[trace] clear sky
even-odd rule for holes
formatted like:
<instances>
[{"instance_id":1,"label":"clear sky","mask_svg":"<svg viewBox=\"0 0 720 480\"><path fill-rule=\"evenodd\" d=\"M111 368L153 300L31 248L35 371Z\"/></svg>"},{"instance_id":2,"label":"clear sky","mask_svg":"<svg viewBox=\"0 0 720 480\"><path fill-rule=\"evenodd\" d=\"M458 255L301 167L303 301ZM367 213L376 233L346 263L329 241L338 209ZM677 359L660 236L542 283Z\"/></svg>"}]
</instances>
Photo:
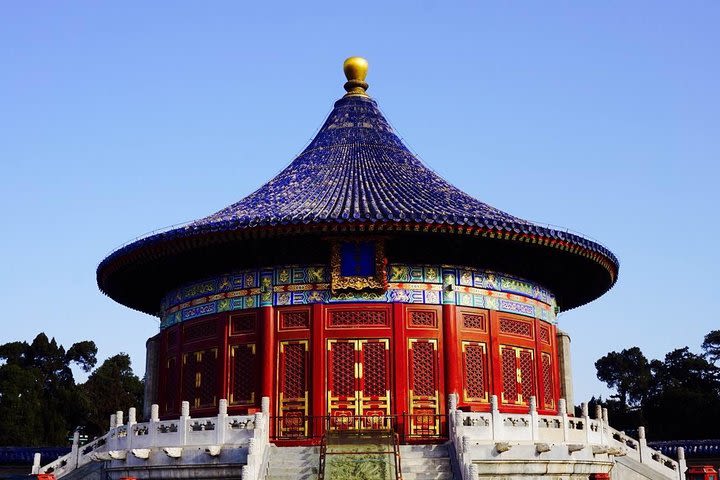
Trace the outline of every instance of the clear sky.
<instances>
[{"instance_id":1,"label":"clear sky","mask_svg":"<svg viewBox=\"0 0 720 480\"><path fill-rule=\"evenodd\" d=\"M594 361L608 351L638 345L648 357L660 357L673 348L687 345L697 351L707 331L719 328L720 226L719 210L720 102L720 3L714 1L482 2L219 2L36 2L24 0L0 4L0 298L0 342L31 339L41 330L66 345L87 338L97 342L100 360L121 351L130 353L137 373L144 373L144 341L158 331L158 320L120 306L97 291L94 268L113 248L145 232L201 217L244 197L284 167L305 146L343 91L342 60L355 54L370 60L369 91L410 147L432 168L468 193L515 216L577 230L609 247L622 262L618 284L600 300L559 316L560 327L571 334L576 402L607 391L595 376Z\"/></svg>"}]
</instances>

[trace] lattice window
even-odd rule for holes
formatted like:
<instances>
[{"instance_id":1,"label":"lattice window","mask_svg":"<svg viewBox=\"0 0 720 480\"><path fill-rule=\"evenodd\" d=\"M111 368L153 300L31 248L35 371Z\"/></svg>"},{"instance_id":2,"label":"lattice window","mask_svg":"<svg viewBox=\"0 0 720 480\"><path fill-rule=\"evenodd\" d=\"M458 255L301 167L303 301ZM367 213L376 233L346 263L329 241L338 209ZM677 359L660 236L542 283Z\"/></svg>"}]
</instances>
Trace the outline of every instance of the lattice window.
<instances>
[{"instance_id":1,"label":"lattice window","mask_svg":"<svg viewBox=\"0 0 720 480\"><path fill-rule=\"evenodd\" d=\"M521 385L522 401L525 403L529 403L529 397L535 395L535 381L533 356L532 351L524 349L520 351L519 358L519 367L521 375Z\"/></svg>"},{"instance_id":2,"label":"lattice window","mask_svg":"<svg viewBox=\"0 0 720 480\"><path fill-rule=\"evenodd\" d=\"M355 396L355 348L353 343L345 342L337 342L332 345L332 386L333 384L332 395L337 396L351 397Z\"/></svg>"},{"instance_id":3,"label":"lattice window","mask_svg":"<svg viewBox=\"0 0 720 480\"><path fill-rule=\"evenodd\" d=\"M283 394L286 399L291 399L304 398L306 390L306 352L305 345L301 343L288 343L284 345L284 365Z\"/></svg>"},{"instance_id":4,"label":"lattice window","mask_svg":"<svg viewBox=\"0 0 720 480\"><path fill-rule=\"evenodd\" d=\"M254 333L256 329L257 315L256 313L244 313L246 314L231 315L231 334L233 335L245 333Z\"/></svg>"},{"instance_id":5,"label":"lattice window","mask_svg":"<svg viewBox=\"0 0 720 480\"><path fill-rule=\"evenodd\" d=\"M418 327L437 328L437 317L436 312L427 310L422 310L418 311L410 311L410 327Z\"/></svg>"},{"instance_id":6,"label":"lattice window","mask_svg":"<svg viewBox=\"0 0 720 480\"><path fill-rule=\"evenodd\" d=\"M486 347L484 343L470 342L463 342L465 379L465 392L466 400L487 400L486 371L487 360L486 355Z\"/></svg>"},{"instance_id":7,"label":"lattice window","mask_svg":"<svg viewBox=\"0 0 720 480\"><path fill-rule=\"evenodd\" d=\"M532 338L532 326L529 322L513 319L506 317L500 317L500 332L525 337Z\"/></svg>"},{"instance_id":8,"label":"lattice window","mask_svg":"<svg viewBox=\"0 0 720 480\"><path fill-rule=\"evenodd\" d=\"M257 373L255 344L240 344L231 347L232 374L231 381L232 381L230 403L236 405L247 405L255 403L255 396Z\"/></svg>"},{"instance_id":9,"label":"lattice window","mask_svg":"<svg viewBox=\"0 0 720 480\"><path fill-rule=\"evenodd\" d=\"M388 326L388 319L387 312L383 310L346 310L341 311L330 311L330 326Z\"/></svg>"},{"instance_id":10,"label":"lattice window","mask_svg":"<svg viewBox=\"0 0 720 480\"><path fill-rule=\"evenodd\" d=\"M515 403L518 397L517 366L516 363L516 353L514 349L509 347L502 347L501 350L502 376L503 396L506 402Z\"/></svg>"},{"instance_id":11,"label":"lattice window","mask_svg":"<svg viewBox=\"0 0 720 480\"><path fill-rule=\"evenodd\" d=\"M200 375L199 384L199 390L196 399L196 406L206 406L215 405L217 397L216 384L217 386L217 349L212 349L204 352L202 356L199 371Z\"/></svg>"},{"instance_id":12,"label":"lattice window","mask_svg":"<svg viewBox=\"0 0 720 480\"><path fill-rule=\"evenodd\" d=\"M542 370L543 392L544 392L543 399L545 408L554 408L553 390L552 367L552 362L551 355L543 352L542 355Z\"/></svg>"},{"instance_id":13,"label":"lattice window","mask_svg":"<svg viewBox=\"0 0 720 480\"><path fill-rule=\"evenodd\" d=\"M310 327L310 319L308 311L292 311L288 312L281 312L281 329L306 329Z\"/></svg>"},{"instance_id":14,"label":"lattice window","mask_svg":"<svg viewBox=\"0 0 720 480\"><path fill-rule=\"evenodd\" d=\"M412 376L412 380L411 384L414 396L434 396L436 391L436 353L434 344L428 341L418 340L412 344L411 356Z\"/></svg>"},{"instance_id":15,"label":"lattice window","mask_svg":"<svg viewBox=\"0 0 720 480\"><path fill-rule=\"evenodd\" d=\"M207 320L205 321L199 322L189 325L184 328L184 337L186 342L190 342L208 338L216 337L217 331L216 322L213 320Z\"/></svg>"},{"instance_id":16,"label":"lattice window","mask_svg":"<svg viewBox=\"0 0 720 480\"><path fill-rule=\"evenodd\" d=\"M183 355L182 384L182 395L184 400L190 401L195 408L202 406L210 406L216 404L216 381L217 349L211 349L211 350L192 352Z\"/></svg>"},{"instance_id":17,"label":"lattice window","mask_svg":"<svg viewBox=\"0 0 720 480\"><path fill-rule=\"evenodd\" d=\"M367 342L363 344L364 396L373 396L384 397L388 391L387 378L387 360L385 344L380 342Z\"/></svg>"},{"instance_id":18,"label":"lattice window","mask_svg":"<svg viewBox=\"0 0 720 480\"><path fill-rule=\"evenodd\" d=\"M468 329L476 329L486 331L486 319L484 315L470 314L462 314L463 328Z\"/></svg>"},{"instance_id":19,"label":"lattice window","mask_svg":"<svg viewBox=\"0 0 720 480\"><path fill-rule=\"evenodd\" d=\"M541 341L547 344L551 344L550 337L549 328L544 326L540 326L538 333L538 335Z\"/></svg>"}]
</instances>

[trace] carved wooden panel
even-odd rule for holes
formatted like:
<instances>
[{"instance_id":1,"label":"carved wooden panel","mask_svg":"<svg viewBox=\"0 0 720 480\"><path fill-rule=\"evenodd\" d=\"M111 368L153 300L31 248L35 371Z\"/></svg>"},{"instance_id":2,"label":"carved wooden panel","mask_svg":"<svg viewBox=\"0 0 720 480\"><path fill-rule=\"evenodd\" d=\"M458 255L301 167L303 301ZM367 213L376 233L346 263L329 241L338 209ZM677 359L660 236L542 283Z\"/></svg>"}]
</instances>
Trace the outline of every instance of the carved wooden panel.
<instances>
[{"instance_id":1,"label":"carved wooden panel","mask_svg":"<svg viewBox=\"0 0 720 480\"><path fill-rule=\"evenodd\" d=\"M463 396L463 400L467 402L488 402L489 398L488 386L489 382L488 378L489 370L488 366L487 347L485 343L472 341L462 341L463 367L463 379L464 385Z\"/></svg>"},{"instance_id":2,"label":"carved wooden panel","mask_svg":"<svg viewBox=\"0 0 720 480\"><path fill-rule=\"evenodd\" d=\"M435 416L439 413L438 373L438 343L436 339L409 339L409 360L408 364L410 393L410 435L433 435L438 433L440 428L439 417Z\"/></svg>"},{"instance_id":3,"label":"carved wooden panel","mask_svg":"<svg viewBox=\"0 0 720 480\"><path fill-rule=\"evenodd\" d=\"M230 394L229 403L232 405L254 405L256 401L257 379L257 369L256 346L253 342L244 344L234 345L230 347L231 366L230 377Z\"/></svg>"},{"instance_id":4,"label":"carved wooden panel","mask_svg":"<svg viewBox=\"0 0 720 480\"><path fill-rule=\"evenodd\" d=\"M231 335L255 333L257 328L257 312L249 312L247 313L234 314L230 316L230 331Z\"/></svg>"},{"instance_id":5,"label":"carved wooden panel","mask_svg":"<svg viewBox=\"0 0 720 480\"><path fill-rule=\"evenodd\" d=\"M281 437L292 438L303 437L308 434L308 425L307 418L309 405L308 386L308 340L293 340L291 341L280 341L279 346L279 392L280 396L279 409L280 420L278 433Z\"/></svg>"},{"instance_id":6,"label":"carved wooden panel","mask_svg":"<svg viewBox=\"0 0 720 480\"><path fill-rule=\"evenodd\" d=\"M215 406L217 403L217 376L218 348L210 349L183 354L182 377L182 394L183 398L190 402L191 406L195 408Z\"/></svg>"},{"instance_id":7,"label":"carved wooden panel","mask_svg":"<svg viewBox=\"0 0 720 480\"><path fill-rule=\"evenodd\" d=\"M534 363L534 353L533 349L504 345L500 345L502 385L503 389L501 393L501 399L504 404L528 405L530 396L536 395L536 381Z\"/></svg>"}]
</instances>

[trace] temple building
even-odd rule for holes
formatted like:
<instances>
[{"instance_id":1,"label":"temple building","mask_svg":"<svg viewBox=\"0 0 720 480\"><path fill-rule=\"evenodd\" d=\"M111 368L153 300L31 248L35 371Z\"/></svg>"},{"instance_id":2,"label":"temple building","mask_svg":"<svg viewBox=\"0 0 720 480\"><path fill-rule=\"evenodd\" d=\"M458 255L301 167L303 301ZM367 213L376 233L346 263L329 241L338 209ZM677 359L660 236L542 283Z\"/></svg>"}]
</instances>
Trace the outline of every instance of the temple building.
<instances>
[{"instance_id":1,"label":"temple building","mask_svg":"<svg viewBox=\"0 0 720 480\"><path fill-rule=\"evenodd\" d=\"M128 243L104 259L96 271L99 288L112 299L128 307L160 318L160 332L147 341L144 423L138 423L134 408L125 423L119 411L103 444L88 447L81 456L104 464L111 477L154 478L151 471L181 465L196 478L227 478L287 478L273 470L273 452L307 451L311 457L333 432L391 431L397 448L391 478L419 478L476 478L484 476L545 476L553 464L557 478L606 478L617 464L637 458L636 477L683 480L677 462L660 455L650 467L640 457L647 445L610 429L606 415L574 417L568 337L557 328L557 313L582 306L606 293L617 281L619 262L609 249L584 237L533 223L496 209L454 187L425 165L405 146L367 92L367 61L353 56L344 63L345 91L312 141L283 171L250 195L208 217ZM431 477L406 462L417 452L442 452L448 466ZM321 469L289 478L334 478Z\"/></svg>"}]
</instances>

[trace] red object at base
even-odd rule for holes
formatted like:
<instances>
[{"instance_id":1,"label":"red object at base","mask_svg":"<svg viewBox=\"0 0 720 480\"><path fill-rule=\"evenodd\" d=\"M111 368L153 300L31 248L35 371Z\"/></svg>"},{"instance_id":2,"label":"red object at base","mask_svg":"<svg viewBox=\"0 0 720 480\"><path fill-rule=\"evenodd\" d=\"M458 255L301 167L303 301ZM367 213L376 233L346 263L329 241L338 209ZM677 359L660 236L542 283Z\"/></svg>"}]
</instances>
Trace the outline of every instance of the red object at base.
<instances>
[{"instance_id":1,"label":"red object at base","mask_svg":"<svg viewBox=\"0 0 720 480\"><path fill-rule=\"evenodd\" d=\"M686 480L718 480L718 473L712 465L698 465L698 466L690 466L686 472Z\"/></svg>"}]
</instances>

